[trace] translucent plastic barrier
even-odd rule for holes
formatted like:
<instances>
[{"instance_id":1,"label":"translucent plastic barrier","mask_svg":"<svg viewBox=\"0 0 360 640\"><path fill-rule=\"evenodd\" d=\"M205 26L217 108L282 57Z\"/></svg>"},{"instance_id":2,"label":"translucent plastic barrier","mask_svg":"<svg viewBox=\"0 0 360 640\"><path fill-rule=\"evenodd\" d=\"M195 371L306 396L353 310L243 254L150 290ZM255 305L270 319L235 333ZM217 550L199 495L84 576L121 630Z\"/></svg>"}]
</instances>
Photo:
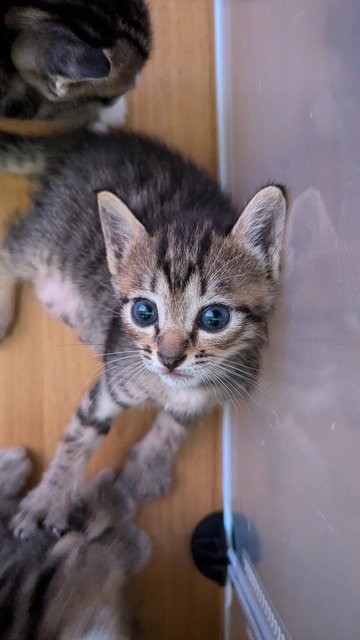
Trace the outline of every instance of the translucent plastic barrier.
<instances>
[{"instance_id":1,"label":"translucent plastic barrier","mask_svg":"<svg viewBox=\"0 0 360 640\"><path fill-rule=\"evenodd\" d=\"M259 575L294 640L357 640L360 636L360 242L360 5L359 0L221 0L217 5L218 86L221 175L239 203L244 201L257 188L271 179L288 185L291 203L283 263L283 291L270 331L270 343L264 358L261 387L238 411L231 409L229 455L226 466L230 481L232 511L245 514L255 527L260 543Z\"/></svg>"}]
</instances>

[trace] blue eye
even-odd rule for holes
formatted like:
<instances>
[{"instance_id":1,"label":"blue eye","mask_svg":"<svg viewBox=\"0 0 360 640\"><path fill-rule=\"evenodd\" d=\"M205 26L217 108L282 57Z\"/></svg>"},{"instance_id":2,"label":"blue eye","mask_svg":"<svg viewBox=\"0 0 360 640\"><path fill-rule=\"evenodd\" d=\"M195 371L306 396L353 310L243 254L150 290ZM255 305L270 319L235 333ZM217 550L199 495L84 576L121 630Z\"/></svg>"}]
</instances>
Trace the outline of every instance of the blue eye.
<instances>
[{"instance_id":1,"label":"blue eye","mask_svg":"<svg viewBox=\"0 0 360 640\"><path fill-rule=\"evenodd\" d=\"M146 299L139 299L133 304L132 311L132 317L136 324L143 327L149 326L155 323L158 318L158 314L156 305L152 302Z\"/></svg>"},{"instance_id":2,"label":"blue eye","mask_svg":"<svg viewBox=\"0 0 360 640\"><path fill-rule=\"evenodd\" d=\"M226 306L222 305L213 305L204 309L200 314L198 322L199 322L200 327L209 332L215 332L223 330L228 324L230 319L230 311Z\"/></svg>"}]
</instances>

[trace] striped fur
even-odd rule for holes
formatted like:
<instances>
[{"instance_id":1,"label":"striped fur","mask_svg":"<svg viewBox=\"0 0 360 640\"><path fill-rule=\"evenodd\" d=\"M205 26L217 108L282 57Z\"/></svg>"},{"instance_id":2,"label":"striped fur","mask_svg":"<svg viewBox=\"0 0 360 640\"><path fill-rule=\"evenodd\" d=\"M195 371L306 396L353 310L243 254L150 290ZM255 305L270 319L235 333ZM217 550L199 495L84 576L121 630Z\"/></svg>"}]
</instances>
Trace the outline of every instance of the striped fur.
<instances>
[{"instance_id":1,"label":"striped fur","mask_svg":"<svg viewBox=\"0 0 360 640\"><path fill-rule=\"evenodd\" d=\"M124 599L123 587L129 576L139 571L149 555L149 543L147 537L129 521L133 506L116 474L107 470L98 475L77 498L69 514L70 527L65 535L60 539L45 530L38 530L32 541L19 541L14 538L9 528L10 518L17 508L18 500L17 495L26 482L31 466L24 450L19 448L0 450L0 640L80 640L93 637L109 640L132 638L129 608Z\"/></svg>"},{"instance_id":2,"label":"striped fur","mask_svg":"<svg viewBox=\"0 0 360 640\"><path fill-rule=\"evenodd\" d=\"M94 122L104 105L108 105L134 85L137 77L149 56L151 47L151 30L148 11L144 0L104 0L97 2L82 0L5 0L0 9L0 117L52 120L65 120L77 126Z\"/></svg>"},{"instance_id":3,"label":"striped fur","mask_svg":"<svg viewBox=\"0 0 360 640\"><path fill-rule=\"evenodd\" d=\"M30 535L44 517L47 528L66 529L62 515L72 487L82 475L89 458L109 429L112 420L121 410L148 402L159 406L160 413L150 433L135 448L123 472L127 486L136 499L149 499L170 490L172 459L187 434L188 426L203 412L226 400L236 403L240 397L247 397L256 380L262 347L266 340L268 320L274 307L280 280L280 251L285 219L286 201L282 187L271 185L258 191L240 216L231 202L207 174L158 142L132 134L101 136L83 133L56 141L24 141L15 148L22 148L23 168L31 158L43 174L32 213L9 230L0 255L3 288L0 281L0 327L4 335L11 313L7 306L16 278L32 281L37 295L50 312L74 327L81 339L102 353L104 374L93 390L86 394L70 422L68 432L39 488L25 499L14 525L19 535ZM202 311L219 304L229 318L220 331L207 332L201 324ZM138 299L147 299L158 312L152 325L140 327L133 317ZM15 159L12 149L17 140L9 136L0 151L0 167Z\"/></svg>"}]
</instances>

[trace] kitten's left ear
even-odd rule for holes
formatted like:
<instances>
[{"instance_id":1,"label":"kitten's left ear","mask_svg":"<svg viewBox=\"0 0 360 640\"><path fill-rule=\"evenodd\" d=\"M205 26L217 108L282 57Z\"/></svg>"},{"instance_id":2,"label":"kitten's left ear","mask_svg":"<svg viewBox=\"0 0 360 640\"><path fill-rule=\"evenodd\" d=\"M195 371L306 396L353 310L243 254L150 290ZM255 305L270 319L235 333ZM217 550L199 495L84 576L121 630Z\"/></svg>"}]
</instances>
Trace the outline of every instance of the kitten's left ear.
<instances>
[{"instance_id":1,"label":"kitten's left ear","mask_svg":"<svg viewBox=\"0 0 360 640\"><path fill-rule=\"evenodd\" d=\"M111 192L107 191L99 191L97 195L100 218L106 247L107 259L109 270L112 276L118 275L121 264L126 258L133 243L141 238L147 235L145 227L141 224L123 201Z\"/></svg>"},{"instance_id":2,"label":"kitten's left ear","mask_svg":"<svg viewBox=\"0 0 360 640\"><path fill-rule=\"evenodd\" d=\"M111 65L109 60L102 49L92 47L84 43L68 41L66 39L63 41L54 42L51 48L47 64L48 72L53 79L53 89L59 97L63 97L66 93L69 85L75 82L87 81L103 79L109 76L111 69Z\"/></svg>"},{"instance_id":3,"label":"kitten's left ear","mask_svg":"<svg viewBox=\"0 0 360 640\"><path fill-rule=\"evenodd\" d=\"M271 268L273 277L277 278L279 275L280 259L280 252L282 244L282 240L285 224L287 205L286 192L284 187L274 186L266 186L258 192L256 194L247 205L232 230L230 234L249 250L254 253L266 263Z\"/></svg>"},{"instance_id":4,"label":"kitten's left ear","mask_svg":"<svg viewBox=\"0 0 360 640\"><path fill-rule=\"evenodd\" d=\"M110 61L101 48L96 48L84 43L73 43L70 39L67 43L66 39L65 42L55 42L52 47L50 54L49 67L52 73L74 81L97 79L106 77L110 74L111 66Z\"/></svg>"},{"instance_id":5,"label":"kitten's left ear","mask_svg":"<svg viewBox=\"0 0 360 640\"><path fill-rule=\"evenodd\" d=\"M91 46L83 42L73 34L56 23L48 22L46 28L39 17L39 24L36 23L30 27L19 32L12 45L11 54L12 61L19 72L31 85L34 81L34 75L37 80L35 86L41 90L46 86L50 95L62 99L66 98L69 88L80 83L92 82L108 78L111 72L111 61L103 49Z\"/></svg>"}]
</instances>

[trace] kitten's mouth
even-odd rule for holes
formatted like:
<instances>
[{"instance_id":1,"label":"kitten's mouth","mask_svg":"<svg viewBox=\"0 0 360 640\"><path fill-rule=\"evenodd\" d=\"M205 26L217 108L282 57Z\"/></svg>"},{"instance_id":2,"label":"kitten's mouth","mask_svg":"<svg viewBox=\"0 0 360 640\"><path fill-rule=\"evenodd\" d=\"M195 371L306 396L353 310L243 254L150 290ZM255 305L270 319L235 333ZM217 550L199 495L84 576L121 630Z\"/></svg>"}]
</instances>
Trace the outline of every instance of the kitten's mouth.
<instances>
[{"instance_id":1,"label":"kitten's mouth","mask_svg":"<svg viewBox=\"0 0 360 640\"><path fill-rule=\"evenodd\" d=\"M188 386L193 384L192 376L184 372L176 371L162 371L160 374L161 380L171 387L187 388Z\"/></svg>"},{"instance_id":2,"label":"kitten's mouth","mask_svg":"<svg viewBox=\"0 0 360 640\"><path fill-rule=\"evenodd\" d=\"M172 371L166 371L161 374L164 376L168 379L178 380L182 380L188 378L190 376L182 372Z\"/></svg>"}]
</instances>

